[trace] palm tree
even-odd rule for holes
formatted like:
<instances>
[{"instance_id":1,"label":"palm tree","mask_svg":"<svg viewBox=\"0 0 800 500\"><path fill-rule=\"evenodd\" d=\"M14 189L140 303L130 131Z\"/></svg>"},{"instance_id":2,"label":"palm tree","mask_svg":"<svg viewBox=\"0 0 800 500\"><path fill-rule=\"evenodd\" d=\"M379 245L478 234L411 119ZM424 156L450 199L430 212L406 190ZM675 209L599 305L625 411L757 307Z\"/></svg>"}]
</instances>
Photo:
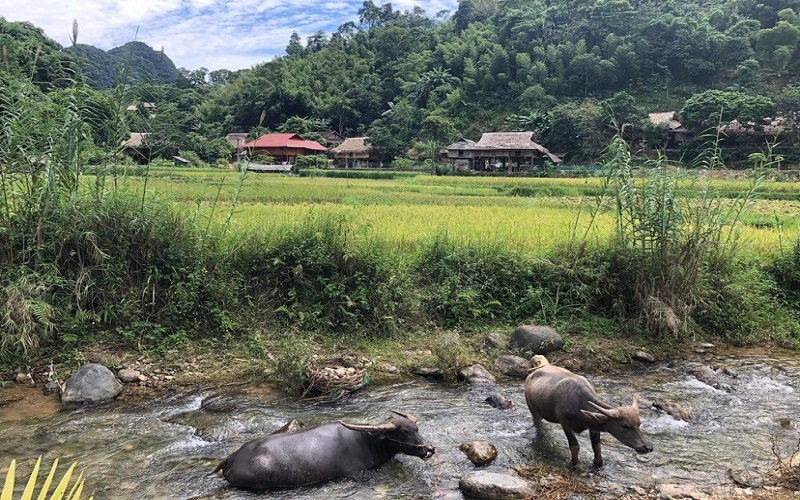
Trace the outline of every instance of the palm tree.
<instances>
[{"instance_id":1,"label":"palm tree","mask_svg":"<svg viewBox=\"0 0 800 500\"><path fill-rule=\"evenodd\" d=\"M445 69L440 66L437 66L421 75L419 79L411 88L411 97L420 107L424 107L431 95L452 87L460 82L458 78L450 74L449 70Z\"/></svg>"}]
</instances>

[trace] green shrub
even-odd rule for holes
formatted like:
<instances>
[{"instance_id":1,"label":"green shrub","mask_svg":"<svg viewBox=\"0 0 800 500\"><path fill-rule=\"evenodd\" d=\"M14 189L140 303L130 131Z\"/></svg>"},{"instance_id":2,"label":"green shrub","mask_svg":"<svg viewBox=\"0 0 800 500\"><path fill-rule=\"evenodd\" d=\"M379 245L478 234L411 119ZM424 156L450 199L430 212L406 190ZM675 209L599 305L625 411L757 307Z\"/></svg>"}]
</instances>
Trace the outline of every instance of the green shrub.
<instances>
[{"instance_id":1,"label":"green shrub","mask_svg":"<svg viewBox=\"0 0 800 500\"><path fill-rule=\"evenodd\" d=\"M296 170L305 169L324 169L328 167L328 159L326 155L306 155L304 156L300 156L296 158L294 165Z\"/></svg>"},{"instance_id":2,"label":"green shrub","mask_svg":"<svg viewBox=\"0 0 800 500\"><path fill-rule=\"evenodd\" d=\"M287 324L313 330L333 329L344 332L367 331L377 334L393 330L409 314L411 280L391 251L388 245L379 241L357 244L345 218L340 216L313 214L301 223L266 239L249 242L234 258L236 270L247 280L244 293L252 297L264 297L278 316Z\"/></svg>"}]
</instances>

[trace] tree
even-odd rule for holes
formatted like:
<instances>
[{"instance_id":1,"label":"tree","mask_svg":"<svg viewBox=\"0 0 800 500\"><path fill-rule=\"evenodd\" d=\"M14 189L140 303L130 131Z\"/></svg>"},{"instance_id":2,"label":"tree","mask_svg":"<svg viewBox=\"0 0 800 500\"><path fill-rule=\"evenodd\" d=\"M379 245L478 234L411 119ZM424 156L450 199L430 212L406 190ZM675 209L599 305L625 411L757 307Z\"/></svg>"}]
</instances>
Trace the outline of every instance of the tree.
<instances>
[{"instance_id":1,"label":"tree","mask_svg":"<svg viewBox=\"0 0 800 500\"><path fill-rule=\"evenodd\" d=\"M690 127L712 128L720 122L729 122L737 119L743 127L759 127L765 119L774 115L774 103L767 97L759 95L752 95L737 91L708 90L688 98L679 114L682 123Z\"/></svg>"},{"instance_id":2,"label":"tree","mask_svg":"<svg viewBox=\"0 0 800 500\"><path fill-rule=\"evenodd\" d=\"M301 39L297 32L293 32L289 39L289 43L285 49L288 56L292 57L296 57L300 56L304 53L304 49L301 42Z\"/></svg>"}]
</instances>

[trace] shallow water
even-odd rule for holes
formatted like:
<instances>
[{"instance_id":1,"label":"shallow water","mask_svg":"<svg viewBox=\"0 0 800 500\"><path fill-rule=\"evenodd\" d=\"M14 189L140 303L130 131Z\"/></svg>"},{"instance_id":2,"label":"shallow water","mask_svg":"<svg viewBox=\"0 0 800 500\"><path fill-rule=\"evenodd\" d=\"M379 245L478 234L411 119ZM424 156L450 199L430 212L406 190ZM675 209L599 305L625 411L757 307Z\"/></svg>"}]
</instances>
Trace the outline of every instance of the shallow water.
<instances>
[{"instance_id":1,"label":"shallow water","mask_svg":"<svg viewBox=\"0 0 800 500\"><path fill-rule=\"evenodd\" d=\"M96 499L193 498L261 498L265 496L231 489L221 477L209 474L217 463L248 440L272 432L293 418L311 426L339 419L359 423L384 421L395 410L417 415L421 434L438 447L438 456L426 461L403 455L360 477L270 494L271 498L301 499L436 498L441 492L458 499L458 478L476 469L457 448L464 440L489 439L499 448L498 460L483 470L504 470L511 466L538 463L565 465L570 459L565 437L557 424L545 424L544 436L538 437L524 402L522 379L504 380L493 386L450 385L421 379L389 386L371 387L338 402L300 401L255 388L220 387L173 394L143 403L117 402L98 407L64 410L40 418L6 419L0 423L0 466L17 457L26 473L36 455L79 461L86 469L89 489ZM656 451L642 457L603 433L604 467L595 472L588 467L592 456L587 433L579 436L581 473L622 485L665 483L730 484L727 474L729 467L763 473L775 465L773 444L788 454L798 443L797 421L800 405L800 361L794 352L741 350L704 356L680 364L632 365L628 370L587 376L609 402L629 402L632 391L639 393L643 429ZM689 404L694 415L689 422L678 421L650 407L650 402L658 397ZM490 407L483 399L497 391L514 401L516 408L503 411ZM728 366L738 377L712 372L710 367ZM705 383L689 372L705 374Z\"/></svg>"}]
</instances>

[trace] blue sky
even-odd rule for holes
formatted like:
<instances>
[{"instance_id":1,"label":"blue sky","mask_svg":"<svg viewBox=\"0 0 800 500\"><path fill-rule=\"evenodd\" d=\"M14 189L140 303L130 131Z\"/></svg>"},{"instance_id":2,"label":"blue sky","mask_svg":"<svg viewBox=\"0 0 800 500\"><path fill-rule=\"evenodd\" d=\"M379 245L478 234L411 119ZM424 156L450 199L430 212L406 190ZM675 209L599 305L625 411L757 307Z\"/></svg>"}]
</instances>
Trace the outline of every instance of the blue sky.
<instances>
[{"instance_id":1,"label":"blue sky","mask_svg":"<svg viewBox=\"0 0 800 500\"><path fill-rule=\"evenodd\" d=\"M95 46L107 50L135 39L144 42L158 50L163 46L166 53L178 67L193 69L205 67L211 70L224 68L233 70L247 68L283 54L291 34L296 31L305 43L306 37L319 30L330 33L347 21L357 21L357 12L364 0L239 0L235 1L205 0L0 0L0 15L10 21L28 21L43 29L46 35L64 45L69 45L73 20L77 19L79 26L78 42ZM391 2L396 10L409 10L418 4L431 17L441 10L456 11L457 0L396 0ZM380 5L387 2L379 0L375 4Z\"/></svg>"}]
</instances>

